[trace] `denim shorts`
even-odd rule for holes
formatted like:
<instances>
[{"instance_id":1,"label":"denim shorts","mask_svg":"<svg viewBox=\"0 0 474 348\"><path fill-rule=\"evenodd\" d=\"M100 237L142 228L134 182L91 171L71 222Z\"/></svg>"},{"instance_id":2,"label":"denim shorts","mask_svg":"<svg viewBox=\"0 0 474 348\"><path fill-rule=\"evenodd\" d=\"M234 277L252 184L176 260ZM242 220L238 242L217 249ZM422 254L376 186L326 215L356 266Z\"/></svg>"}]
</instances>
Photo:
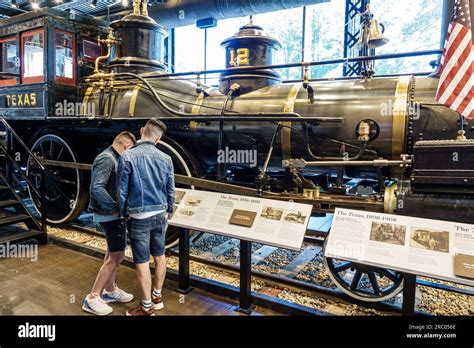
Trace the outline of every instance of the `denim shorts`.
<instances>
[{"instance_id":1,"label":"denim shorts","mask_svg":"<svg viewBox=\"0 0 474 348\"><path fill-rule=\"evenodd\" d=\"M109 251L114 252L124 251L126 247L127 241L126 242L127 226L126 221L122 219L119 219L108 222L104 222L100 223L101 228L105 234Z\"/></svg>"},{"instance_id":2,"label":"denim shorts","mask_svg":"<svg viewBox=\"0 0 474 348\"><path fill-rule=\"evenodd\" d=\"M165 238L168 225L168 221L166 212L144 219L135 219L131 218L129 222L129 232L134 263L138 264L150 261L150 255L157 257L163 255L165 252Z\"/></svg>"}]
</instances>

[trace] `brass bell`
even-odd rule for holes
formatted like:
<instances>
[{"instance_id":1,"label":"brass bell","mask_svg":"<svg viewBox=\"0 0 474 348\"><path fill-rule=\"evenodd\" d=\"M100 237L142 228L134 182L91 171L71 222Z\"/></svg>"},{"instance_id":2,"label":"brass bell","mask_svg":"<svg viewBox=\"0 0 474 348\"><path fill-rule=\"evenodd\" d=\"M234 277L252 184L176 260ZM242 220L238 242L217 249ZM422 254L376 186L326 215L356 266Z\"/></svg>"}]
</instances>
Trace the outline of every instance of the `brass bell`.
<instances>
[{"instance_id":1,"label":"brass bell","mask_svg":"<svg viewBox=\"0 0 474 348\"><path fill-rule=\"evenodd\" d=\"M368 36L367 41L367 46L370 48L375 48L380 47L384 45L389 42L389 39L383 36L385 29L384 25L380 23L375 19L371 19L370 22L370 27Z\"/></svg>"}]
</instances>

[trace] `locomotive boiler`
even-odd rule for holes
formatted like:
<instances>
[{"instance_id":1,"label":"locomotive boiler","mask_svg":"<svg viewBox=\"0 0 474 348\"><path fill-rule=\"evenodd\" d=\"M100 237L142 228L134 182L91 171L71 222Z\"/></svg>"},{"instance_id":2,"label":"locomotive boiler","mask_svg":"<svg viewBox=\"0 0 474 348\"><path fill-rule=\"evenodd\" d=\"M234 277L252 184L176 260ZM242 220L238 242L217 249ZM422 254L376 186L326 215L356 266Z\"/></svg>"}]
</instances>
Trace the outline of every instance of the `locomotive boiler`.
<instances>
[{"instance_id":1,"label":"locomotive boiler","mask_svg":"<svg viewBox=\"0 0 474 348\"><path fill-rule=\"evenodd\" d=\"M28 86L37 93L49 85L48 95L42 93L41 106L38 102L34 113L31 108L12 108L10 91L3 92L0 110L22 137L29 141L32 152L49 162L47 193L48 218L51 223L62 223L77 218L85 208L88 196L88 174L79 166L61 166L59 162L90 163L121 129L137 132L150 117L159 117L167 124L168 130L158 147L172 157L177 175L207 179L209 189L219 190L219 184L234 184L232 193L240 186L241 192L313 204L315 213L332 212L336 206L466 222L474 220L474 143L471 139L472 127L456 113L434 101L438 82L438 77L397 76L309 80L310 72L318 64L300 63L304 78L299 83L283 83L273 61L274 54L281 44L252 22L241 27L236 34L222 42L226 55L226 69L220 71L218 87L202 84L204 72L190 74L169 74L164 63L166 29L147 15L147 3L135 0L133 13L105 27L105 23L77 17L72 19L52 10L36 11L36 17L47 18L51 31L71 33L71 42L59 41L73 63L71 78L82 77L79 89L54 75ZM402 274L389 272L389 287L369 295L363 290L354 289L336 272L337 260L329 260L329 268L336 283L352 296L366 300L380 300L392 295L401 288ZM221 160L219 155L227 151L256 156L256 161ZM52 59L58 55L57 33L40 47L53 50L45 59ZM40 184L34 163L24 159L24 165L33 182ZM171 228L167 236L168 246L176 243L178 234ZM64 111L67 103L81 103L69 113ZM99 35L99 45L92 46L90 36ZM83 47L86 42L93 59L88 60ZM48 61L45 66L55 72L59 67ZM3 28L2 36L9 36L17 27L8 32ZM36 27L29 23L24 29L30 31ZM366 269L365 273L386 271ZM29 81L22 77L15 83ZM451 160L455 152L458 160Z\"/></svg>"}]
</instances>

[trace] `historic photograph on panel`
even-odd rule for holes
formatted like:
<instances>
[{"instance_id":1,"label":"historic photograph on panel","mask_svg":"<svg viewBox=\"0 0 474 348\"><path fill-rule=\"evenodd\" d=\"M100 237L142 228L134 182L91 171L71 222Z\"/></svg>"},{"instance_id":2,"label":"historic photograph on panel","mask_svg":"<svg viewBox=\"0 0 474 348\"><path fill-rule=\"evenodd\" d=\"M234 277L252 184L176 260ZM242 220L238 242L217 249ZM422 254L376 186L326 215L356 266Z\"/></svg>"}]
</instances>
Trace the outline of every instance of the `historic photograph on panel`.
<instances>
[{"instance_id":1,"label":"historic photograph on panel","mask_svg":"<svg viewBox=\"0 0 474 348\"><path fill-rule=\"evenodd\" d=\"M283 209L271 207L264 207L260 216L263 218L280 221L283 214Z\"/></svg>"},{"instance_id":2,"label":"historic photograph on panel","mask_svg":"<svg viewBox=\"0 0 474 348\"><path fill-rule=\"evenodd\" d=\"M410 246L416 248L429 250L448 253L449 251L449 232L445 231L431 229L425 228L412 227L411 231Z\"/></svg>"},{"instance_id":3,"label":"historic photograph on panel","mask_svg":"<svg viewBox=\"0 0 474 348\"><path fill-rule=\"evenodd\" d=\"M184 191L176 190L175 193L175 204L178 205L179 205L180 202L184 196L186 192Z\"/></svg>"},{"instance_id":4,"label":"historic photograph on panel","mask_svg":"<svg viewBox=\"0 0 474 348\"><path fill-rule=\"evenodd\" d=\"M180 209L179 211L178 209L178 213L183 216L186 217L192 217L195 213L194 211L187 209Z\"/></svg>"},{"instance_id":5,"label":"historic photograph on panel","mask_svg":"<svg viewBox=\"0 0 474 348\"><path fill-rule=\"evenodd\" d=\"M284 220L288 222L301 224L305 224L304 223L306 219L306 215L300 211L287 211L285 217L284 215Z\"/></svg>"},{"instance_id":6,"label":"historic photograph on panel","mask_svg":"<svg viewBox=\"0 0 474 348\"><path fill-rule=\"evenodd\" d=\"M380 223L372 222L370 237L370 240L380 242L393 244L398 245L405 245L406 226L386 223Z\"/></svg>"},{"instance_id":7,"label":"historic photograph on panel","mask_svg":"<svg viewBox=\"0 0 474 348\"><path fill-rule=\"evenodd\" d=\"M202 197L190 196L189 196L185 198L185 205L188 206L192 207L196 207L200 205L202 201Z\"/></svg>"}]
</instances>

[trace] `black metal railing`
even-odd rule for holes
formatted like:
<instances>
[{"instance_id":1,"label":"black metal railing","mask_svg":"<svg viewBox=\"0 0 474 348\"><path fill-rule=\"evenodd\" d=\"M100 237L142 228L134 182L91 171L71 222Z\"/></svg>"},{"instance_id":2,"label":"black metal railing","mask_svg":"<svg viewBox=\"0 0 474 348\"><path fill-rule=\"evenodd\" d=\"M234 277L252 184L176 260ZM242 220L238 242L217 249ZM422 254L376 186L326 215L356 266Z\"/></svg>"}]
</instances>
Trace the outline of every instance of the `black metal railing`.
<instances>
[{"instance_id":1,"label":"black metal railing","mask_svg":"<svg viewBox=\"0 0 474 348\"><path fill-rule=\"evenodd\" d=\"M5 175L9 186L14 186L16 180L16 183L25 182L32 194L32 201L34 195L39 203L36 205L41 216L41 224L39 224L37 218L25 207L26 211L38 225L45 234L47 233L47 216L46 193L46 171L48 170L37 156L32 152L6 120L2 117L0 117L0 123L4 125L5 129L5 144L0 145L0 151L5 155ZM28 161L32 161L36 166L40 173L41 180L39 190L25 173L15 158L14 145L14 140L18 143L20 147L28 156Z\"/></svg>"}]
</instances>

